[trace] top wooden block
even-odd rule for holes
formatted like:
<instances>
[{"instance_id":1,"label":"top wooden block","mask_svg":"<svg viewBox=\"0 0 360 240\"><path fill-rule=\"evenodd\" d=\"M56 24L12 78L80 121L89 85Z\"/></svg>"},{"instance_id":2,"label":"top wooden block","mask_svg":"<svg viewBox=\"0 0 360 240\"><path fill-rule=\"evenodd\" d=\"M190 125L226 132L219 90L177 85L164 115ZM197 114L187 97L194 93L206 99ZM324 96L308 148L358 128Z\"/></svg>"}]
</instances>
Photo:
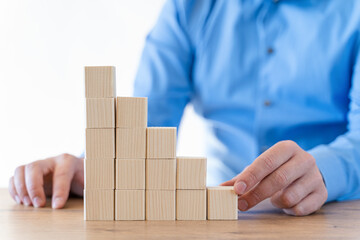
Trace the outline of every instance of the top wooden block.
<instances>
[{"instance_id":1,"label":"top wooden block","mask_svg":"<svg viewBox=\"0 0 360 240\"><path fill-rule=\"evenodd\" d=\"M92 67L85 67L85 94L86 98L112 98L116 97L116 84L115 71L115 67L111 66L96 66Z\"/></svg>"},{"instance_id":2,"label":"top wooden block","mask_svg":"<svg viewBox=\"0 0 360 240\"><path fill-rule=\"evenodd\" d=\"M117 97L116 124L116 128L147 128L147 115L148 105L147 98L135 97Z\"/></svg>"},{"instance_id":3,"label":"top wooden block","mask_svg":"<svg viewBox=\"0 0 360 240\"><path fill-rule=\"evenodd\" d=\"M206 189L206 180L207 162L207 158L197 157L177 157L177 189Z\"/></svg>"},{"instance_id":4,"label":"top wooden block","mask_svg":"<svg viewBox=\"0 0 360 240\"><path fill-rule=\"evenodd\" d=\"M151 159L161 158L165 158L169 159L176 158L176 127L148 127L147 130L147 147L146 158Z\"/></svg>"}]
</instances>

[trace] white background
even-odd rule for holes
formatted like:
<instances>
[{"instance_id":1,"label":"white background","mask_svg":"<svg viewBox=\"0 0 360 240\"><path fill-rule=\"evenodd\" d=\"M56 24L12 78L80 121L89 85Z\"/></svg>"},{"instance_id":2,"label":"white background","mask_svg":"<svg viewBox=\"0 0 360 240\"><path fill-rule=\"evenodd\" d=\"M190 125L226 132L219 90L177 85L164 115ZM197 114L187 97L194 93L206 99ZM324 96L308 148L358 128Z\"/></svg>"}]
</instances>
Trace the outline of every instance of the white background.
<instances>
[{"instance_id":1,"label":"white background","mask_svg":"<svg viewBox=\"0 0 360 240\"><path fill-rule=\"evenodd\" d=\"M146 35L155 23L164 0L131 0L126 1L112 0L99 0L95 1L85 0L0 0L0 187L7 187L9 177L12 175L16 166L40 159L66 152L71 154L80 155L84 147L85 118L84 113L84 90L83 67L87 65L114 65L117 69L117 96L131 96L133 81ZM194 114L191 107L188 107L181 126L178 149L178 155L202 155L204 151L202 143L204 130L201 119Z\"/></svg>"}]
</instances>

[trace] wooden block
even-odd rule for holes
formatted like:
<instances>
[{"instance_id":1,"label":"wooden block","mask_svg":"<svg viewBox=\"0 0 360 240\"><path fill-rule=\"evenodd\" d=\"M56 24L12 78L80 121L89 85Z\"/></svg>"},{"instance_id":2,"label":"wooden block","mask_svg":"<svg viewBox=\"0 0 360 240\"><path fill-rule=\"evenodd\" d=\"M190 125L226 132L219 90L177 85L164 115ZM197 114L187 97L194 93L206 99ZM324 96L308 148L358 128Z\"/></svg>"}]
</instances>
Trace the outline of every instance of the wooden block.
<instances>
[{"instance_id":1,"label":"wooden block","mask_svg":"<svg viewBox=\"0 0 360 240\"><path fill-rule=\"evenodd\" d=\"M115 220L145 220L145 190L115 190Z\"/></svg>"},{"instance_id":2,"label":"wooden block","mask_svg":"<svg viewBox=\"0 0 360 240\"><path fill-rule=\"evenodd\" d=\"M211 187L207 188L207 196L208 216L208 220L237 220L238 214L238 197L234 190L232 186L223 186L221 187Z\"/></svg>"},{"instance_id":3,"label":"wooden block","mask_svg":"<svg viewBox=\"0 0 360 240\"><path fill-rule=\"evenodd\" d=\"M115 128L115 99L113 98L87 98L86 101L86 127L89 128Z\"/></svg>"},{"instance_id":4,"label":"wooden block","mask_svg":"<svg viewBox=\"0 0 360 240\"><path fill-rule=\"evenodd\" d=\"M177 190L176 193L176 219L179 220L206 220L206 189L202 190Z\"/></svg>"},{"instance_id":5,"label":"wooden block","mask_svg":"<svg viewBox=\"0 0 360 240\"><path fill-rule=\"evenodd\" d=\"M161 158L176 158L176 128L174 127L149 127L151 128L147 128L147 157L148 159Z\"/></svg>"},{"instance_id":6,"label":"wooden block","mask_svg":"<svg viewBox=\"0 0 360 240\"><path fill-rule=\"evenodd\" d=\"M115 183L114 168L115 170L115 163L114 159L110 158L111 159L85 159L84 161L85 177L85 189L114 189Z\"/></svg>"},{"instance_id":7,"label":"wooden block","mask_svg":"<svg viewBox=\"0 0 360 240\"><path fill-rule=\"evenodd\" d=\"M175 220L175 191L169 190L146 190L146 220Z\"/></svg>"},{"instance_id":8,"label":"wooden block","mask_svg":"<svg viewBox=\"0 0 360 240\"><path fill-rule=\"evenodd\" d=\"M114 190L92 189L84 189L84 220L114 220Z\"/></svg>"},{"instance_id":9,"label":"wooden block","mask_svg":"<svg viewBox=\"0 0 360 240\"><path fill-rule=\"evenodd\" d=\"M206 189L206 173L207 159L198 157L177 157L177 189Z\"/></svg>"},{"instance_id":10,"label":"wooden block","mask_svg":"<svg viewBox=\"0 0 360 240\"><path fill-rule=\"evenodd\" d=\"M136 128L130 129L116 128L116 159L144 159L146 156L146 128Z\"/></svg>"},{"instance_id":11,"label":"wooden block","mask_svg":"<svg viewBox=\"0 0 360 240\"><path fill-rule=\"evenodd\" d=\"M147 111L148 109L147 98L133 97L117 97L116 124L116 128L147 128Z\"/></svg>"},{"instance_id":12,"label":"wooden block","mask_svg":"<svg viewBox=\"0 0 360 240\"><path fill-rule=\"evenodd\" d=\"M144 190L145 188L145 159L116 159L116 189L133 189Z\"/></svg>"},{"instance_id":13,"label":"wooden block","mask_svg":"<svg viewBox=\"0 0 360 240\"><path fill-rule=\"evenodd\" d=\"M153 190L176 190L176 159L146 159L146 189Z\"/></svg>"},{"instance_id":14,"label":"wooden block","mask_svg":"<svg viewBox=\"0 0 360 240\"><path fill-rule=\"evenodd\" d=\"M112 98L116 97L116 86L115 67L111 66L94 66L92 67L85 67L85 94L86 98Z\"/></svg>"},{"instance_id":15,"label":"wooden block","mask_svg":"<svg viewBox=\"0 0 360 240\"><path fill-rule=\"evenodd\" d=\"M115 129L86 129L86 149L85 154L86 158L91 159L96 159L115 158Z\"/></svg>"}]
</instances>

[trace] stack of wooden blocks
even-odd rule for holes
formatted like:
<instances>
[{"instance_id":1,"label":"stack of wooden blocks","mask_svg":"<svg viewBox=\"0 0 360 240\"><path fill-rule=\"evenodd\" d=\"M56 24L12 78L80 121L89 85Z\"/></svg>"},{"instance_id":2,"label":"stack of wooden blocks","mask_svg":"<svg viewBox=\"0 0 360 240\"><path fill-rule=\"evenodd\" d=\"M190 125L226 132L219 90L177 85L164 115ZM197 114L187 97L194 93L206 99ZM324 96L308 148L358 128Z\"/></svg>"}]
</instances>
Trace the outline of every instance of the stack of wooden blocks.
<instances>
[{"instance_id":1,"label":"stack of wooden blocks","mask_svg":"<svg viewBox=\"0 0 360 240\"><path fill-rule=\"evenodd\" d=\"M86 106L86 145L84 165L85 173L85 179L84 200L86 207L84 213L85 219L92 220L114 220L114 180L115 136L115 81L115 67L87 67L85 70L85 84Z\"/></svg>"},{"instance_id":2,"label":"stack of wooden blocks","mask_svg":"<svg viewBox=\"0 0 360 240\"><path fill-rule=\"evenodd\" d=\"M119 97L115 100L115 67L85 67L86 111L87 120L86 131L85 174L84 205L84 220L207 220L237 220L237 196L232 187L222 187L206 188L206 158L186 157L176 157L176 128L170 127L147 127L147 98Z\"/></svg>"}]
</instances>

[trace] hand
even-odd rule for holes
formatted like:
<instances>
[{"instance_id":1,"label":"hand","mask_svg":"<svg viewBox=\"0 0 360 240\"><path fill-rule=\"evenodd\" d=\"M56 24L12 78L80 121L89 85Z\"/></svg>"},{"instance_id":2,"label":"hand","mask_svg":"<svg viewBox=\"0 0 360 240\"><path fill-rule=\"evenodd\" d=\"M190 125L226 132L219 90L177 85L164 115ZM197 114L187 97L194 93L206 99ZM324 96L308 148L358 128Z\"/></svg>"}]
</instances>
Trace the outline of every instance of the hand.
<instances>
[{"instance_id":1,"label":"hand","mask_svg":"<svg viewBox=\"0 0 360 240\"><path fill-rule=\"evenodd\" d=\"M83 166L83 159L67 154L63 154L58 156L36 161L29 164L17 167L15 171L14 176L10 178L9 185L9 192L13 199L19 204L23 204L28 206L32 205L35 207L43 207L46 203L46 196L52 196L52 208L62 208L65 204L68 198L70 192L80 196L83 196L84 179Z\"/></svg>"},{"instance_id":2,"label":"hand","mask_svg":"<svg viewBox=\"0 0 360 240\"><path fill-rule=\"evenodd\" d=\"M234 185L234 190L239 196L238 204L239 210L244 211L248 210L267 198L271 198L271 202L275 207L283 209L286 214L298 216L308 215L320 209L327 199L327 191L321 174L316 164L314 157L302 149L294 141L283 141L276 144L261 155L241 173L231 180L221 184L227 186Z\"/></svg>"}]
</instances>

